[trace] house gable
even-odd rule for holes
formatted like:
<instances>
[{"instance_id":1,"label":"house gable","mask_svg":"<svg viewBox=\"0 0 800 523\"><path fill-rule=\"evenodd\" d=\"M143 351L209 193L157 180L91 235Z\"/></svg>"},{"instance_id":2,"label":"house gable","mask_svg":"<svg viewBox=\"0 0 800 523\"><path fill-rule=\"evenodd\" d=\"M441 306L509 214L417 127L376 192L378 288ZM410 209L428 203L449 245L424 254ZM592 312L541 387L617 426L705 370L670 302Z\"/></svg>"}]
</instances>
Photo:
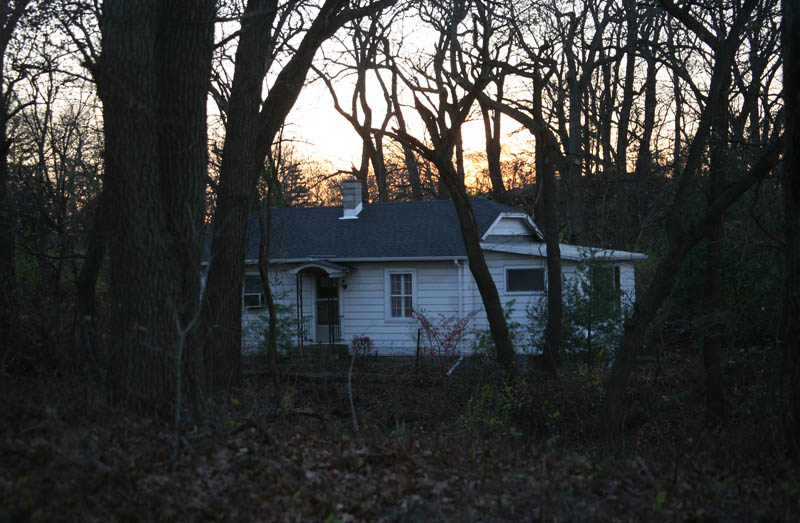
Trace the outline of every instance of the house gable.
<instances>
[{"instance_id":1,"label":"house gable","mask_svg":"<svg viewBox=\"0 0 800 523\"><path fill-rule=\"evenodd\" d=\"M492 223L481 237L482 242L499 237L507 240L510 237L521 238L525 238L533 240L541 240L544 236L529 215L519 212L500 212Z\"/></svg>"}]
</instances>

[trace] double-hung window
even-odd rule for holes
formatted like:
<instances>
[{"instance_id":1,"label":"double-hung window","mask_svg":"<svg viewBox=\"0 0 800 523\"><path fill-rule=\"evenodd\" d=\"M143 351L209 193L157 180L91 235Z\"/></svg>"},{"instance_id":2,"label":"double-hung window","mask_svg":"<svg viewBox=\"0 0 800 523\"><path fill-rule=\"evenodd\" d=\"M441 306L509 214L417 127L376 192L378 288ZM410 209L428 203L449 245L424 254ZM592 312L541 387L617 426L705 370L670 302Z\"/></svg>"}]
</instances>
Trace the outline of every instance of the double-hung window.
<instances>
[{"instance_id":1,"label":"double-hung window","mask_svg":"<svg viewBox=\"0 0 800 523\"><path fill-rule=\"evenodd\" d=\"M412 270L392 270L386 272L387 302L387 317L390 319L404 319L411 318L415 303L415 272Z\"/></svg>"},{"instance_id":2,"label":"double-hung window","mask_svg":"<svg viewBox=\"0 0 800 523\"><path fill-rule=\"evenodd\" d=\"M265 295L264 295L262 282L260 276L256 275L245 275L244 279L243 300L243 304L246 309L260 309L265 307Z\"/></svg>"}]
</instances>

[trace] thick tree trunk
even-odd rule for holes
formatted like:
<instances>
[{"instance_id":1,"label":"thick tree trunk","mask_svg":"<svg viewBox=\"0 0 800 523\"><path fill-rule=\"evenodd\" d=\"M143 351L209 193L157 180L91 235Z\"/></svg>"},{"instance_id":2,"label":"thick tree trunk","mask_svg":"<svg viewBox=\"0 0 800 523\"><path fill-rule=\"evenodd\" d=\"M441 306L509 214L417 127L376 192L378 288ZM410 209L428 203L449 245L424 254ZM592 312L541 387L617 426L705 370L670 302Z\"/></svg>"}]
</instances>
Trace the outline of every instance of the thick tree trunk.
<instances>
[{"instance_id":1,"label":"thick tree trunk","mask_svg":"<svg viewBox=\"0 0 800 523\"><path fill-rule=\"evenodd\" d=\"M198 386L197 359L185 341L198 311L200 234L206 163L206 103L211 61L214 3L187 1L158 6L154 2L108 0L104 5L102 32L103 55L97 69L98 88L103 101L106 154L105 182L111 208L109 247L111 262L112 344L111 372L114 401L143 412L172 414L180 411L182 392L190 392L196 407Z\"/></svg>"},{"instance_id":2,"label":"thick tree trunk","mask_svg":"<svg viewBox=\"0 0 800 523\"><path fill-rule=\"evenodd\" d=\"M103 102L106 161L104 182L114 211L111 215L109 248L111 263L111 358L112 401L137 409L166 413L174 394L172 378L176 371L170 329L164 320L172 312L167 310L165 290L169 288L167 241L164 234L164 209L160 201L160 185L156 123L157 76L153 56L156 38L158 17L151 1L107 0L104 4L102 32L103 57L98 69L98 87Z\"/></svg>"},{"instance_id":3,"label":"thick tree trunk","mask_svg":"<svg viewBox=\"0 0 800 523\"><path fill-rule=\"evenodd\" d=\"M780 334L783 364L782 369L783 394L786 402L783 414L783 422L789 453L796 459L800 459L800 321L800 225L800 117L800 65L800 9L795 0L783 0L783 50L784 96L786 120L783 181L786 234L785 254L786 258L786 280Z\"/></svg>"},{"instance_id":4,"label":"thick tree trunk","mask_svg":"<svg viewBox=\"0 0 800 523\"><path fill-rule=\"evenodd\" d=\"M169 300L174 308L172 329L180 329L176 364L184 377L181 381L196 416L204 411L205 373L202 340L199 327L201 276L200 262L202 249L205 194L208 167L207 106L210 79L216 4L214 0L172 0L160 3L159 22L155 53L157 62L158 90L157 123L161 203L164 208L169 257L162 261L171 267Z\"/></svg>"},{"instance_id":5,"label":"thick tree trunk","mask_svg":"<svg viewBox=\"0 0 800 523\"><path fill-rule=\"evenodd\" d=\"M568 169L564 177L567 220L567 235L569 243L578 243L584 238L584 229L582 175L583 163L581 122L581 94L578 88L576 79L569 79L569 137L567 145L567 155Z\"/></svg>"},{"instance_id":6,"label":"thick tree trunk","mask_svg":"<svg viewBox=\"0 0 800 523\"><path fill-rule=\"evenodd\" d=\"M536 166L537 178L542 184L542 192L538 211L544 219L544 233L547 250L547 282L548 286L547 307L548 312L544 335L543 362L545 369L555 375L560 364L563 307L561 258L559 240L560 230L558 197L555 173L559 151L557 142L551 131L544 125L543 104L544 81L537 75L534 81L534 89L532 103L532 113L535 120L540 125L529 125L529 130L533 131L536 143Z\"/></svg>"}]
</instances>

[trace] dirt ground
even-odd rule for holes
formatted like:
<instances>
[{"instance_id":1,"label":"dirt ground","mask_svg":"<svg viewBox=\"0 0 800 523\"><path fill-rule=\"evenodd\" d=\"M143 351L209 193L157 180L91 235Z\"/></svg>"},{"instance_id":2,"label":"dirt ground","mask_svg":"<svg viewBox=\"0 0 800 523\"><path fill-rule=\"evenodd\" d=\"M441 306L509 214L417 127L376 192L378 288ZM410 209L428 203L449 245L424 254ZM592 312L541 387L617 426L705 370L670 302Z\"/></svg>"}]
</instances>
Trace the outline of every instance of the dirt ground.
<instances>
[{"instance_id":1,"label":"dirt ground","mask_svg":"<svg viewBox=\"0 0 800 523\"><path fill-rule=\"evenodd\" d=\"M176 453L174 430L146 419L108 410L78 378L0 376L0 521L458 521L649 521L672 520L721 521L791 521L800 519L800 468L785 460L765 369L744 358L726 368L729 411L726 423L710 429L703 421L703 397L695 357L677 355L664 362L640 366L634 384L625 436L613 445L601 443L599 414L604 371L576 365L557 380L530 373L512 386L503 383L489 365L464 367L443 379L437 366L367 362L357 368L352 378L353 410L350 405L345 364L287 376L279 396L259 367L249 367L241 389L216 403L211 424L183 432Z\"/></svg>"}]
</instances>

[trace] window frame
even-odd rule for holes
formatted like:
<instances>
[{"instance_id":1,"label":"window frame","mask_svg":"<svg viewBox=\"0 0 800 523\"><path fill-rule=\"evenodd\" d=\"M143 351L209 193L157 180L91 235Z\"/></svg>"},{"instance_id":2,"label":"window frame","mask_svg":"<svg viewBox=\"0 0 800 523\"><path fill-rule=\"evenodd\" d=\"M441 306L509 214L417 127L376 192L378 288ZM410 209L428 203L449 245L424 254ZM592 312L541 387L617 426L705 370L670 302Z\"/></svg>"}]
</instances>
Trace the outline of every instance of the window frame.
<instances>
[{"instance_id":1,"label":"window frame","mask_svg":"<svg viewBox=\"0 0 800 523\"><path fill-rule=\"evenodd\" d=\"M547 272L545 267L541 265L532 266L528 265L520 266L504 266L504 285L505 293L509 295L541 295L545 293L547 288ZM526 270L541 271L542 275L542 286L541 290L510 290L509 285L509 271L519 271L521 270Z\"/></svg>"},{"instance_id":2,"label":"window frame","mask_svg":"<svg viewBox=\"0 0 800 523\"><path fill-rule=\"evenodd\" d=\"M259 274L249 274L245 273L242 286L242 306L245 311L256 311L266 309L266 298L262 287L259 292L247 292L247 278L257 278L260 286L261 284L261 278ZM247 305L246 300L247 296L259 296L259 305L256 306L252 305Z\"/></svg>"},{"instance_id":3,"label":"window frame","mask_svg":"<svg viewBox=\"0 0 800 523\"><path fill-rule=\"evenodd\" d=\"M411 310L415 310L418 306L417 279L417 271L413 268L393 268L384 270L384 277L385 317L386 321L401 322L415 321L413 315L393 316L391 303L392 299L391 279L392 275L409 275L411 278ZM405 297L406 294L399 295Z\"/></svg>"}]
</instances>

